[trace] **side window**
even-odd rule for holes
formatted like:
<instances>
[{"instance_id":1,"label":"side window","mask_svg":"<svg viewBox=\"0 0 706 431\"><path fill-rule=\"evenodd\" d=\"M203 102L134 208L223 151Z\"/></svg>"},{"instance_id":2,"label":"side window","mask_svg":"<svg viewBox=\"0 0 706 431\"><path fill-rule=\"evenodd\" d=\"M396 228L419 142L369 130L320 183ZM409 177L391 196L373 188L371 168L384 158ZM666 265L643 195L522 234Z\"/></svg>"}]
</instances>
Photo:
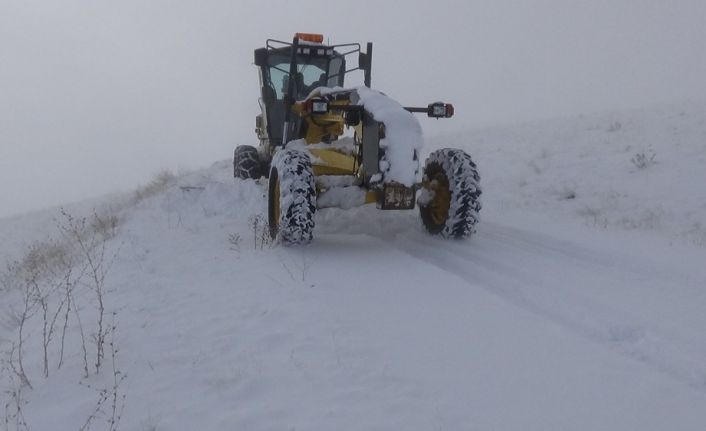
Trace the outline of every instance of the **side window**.
<instances>
[{"instance_id":1,"label":"side window","mask_svg":"<svg viewBox=\"0 0 706 431\"><path fill-rule=\"evenodd\" d=\"M332 58L329 64L329 69L328 76L330 77L327 85L328 87L343 86L344 69L343 57L336 57Z\"/></svg>"},{"instance_id":2,"label":"side window","mask_svg":"<svg viewBox=\"0 0 706 431\"><path fill-rule=\"evenodd\" d=\"M288 74L283 71L283 67L271 67L269 71L270 77L271 82L274 87L275 92L277 100L282 100L284 95L287 91L288 79Z\"/></svg>"}]
</instances>

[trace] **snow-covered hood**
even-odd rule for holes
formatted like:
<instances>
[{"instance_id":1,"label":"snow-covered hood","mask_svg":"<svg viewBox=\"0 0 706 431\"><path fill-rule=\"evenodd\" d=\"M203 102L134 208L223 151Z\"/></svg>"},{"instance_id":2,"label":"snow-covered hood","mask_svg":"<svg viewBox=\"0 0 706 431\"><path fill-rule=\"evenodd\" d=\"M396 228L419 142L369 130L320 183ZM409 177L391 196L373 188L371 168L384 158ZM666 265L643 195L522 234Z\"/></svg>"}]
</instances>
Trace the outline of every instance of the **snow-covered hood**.
<instances>
[{"instance_id":1,"label":"snow-covered hood","mask_svg":"<svg viewBox=\"0 0 706 431\"><path fill-rule=\"evenodd\" d=\"M323 96L335 93L354 91L358 96L357 104L361 106L372 115L373 119L385 124L385 137L380 140L380 147L384 149L385 153L379 164L379 169L383 176L385 182L397 182L410 187L421 180L418 157L414 153L418 155L423 145L423 138L421 125L415 116L409 112L398 102L383 93L363 86L347 89L339 87L331 88L316 88L309 96L321 95Z\"/></svg>"}]
</instances>

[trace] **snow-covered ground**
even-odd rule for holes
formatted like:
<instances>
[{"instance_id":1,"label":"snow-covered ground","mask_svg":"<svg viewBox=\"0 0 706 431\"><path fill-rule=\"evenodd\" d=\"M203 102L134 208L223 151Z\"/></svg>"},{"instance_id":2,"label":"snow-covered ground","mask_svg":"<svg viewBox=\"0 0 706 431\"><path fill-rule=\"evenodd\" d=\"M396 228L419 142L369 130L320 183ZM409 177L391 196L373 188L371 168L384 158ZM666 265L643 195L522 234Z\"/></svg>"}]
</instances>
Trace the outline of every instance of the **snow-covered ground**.
<instances>
[{"instance_id":1,"label":"snow-covered ground","mask_svg":"<svg viewBox=\"0 0 706 431\"><path fill-rule=\"evenodd\" d=\"M693 102L632 111L594 114L576 118L558 119L512 127L475 131L433 142L438 145L462 145L476 154L483 176L485 198L492 207L503 212L530 211L557 221L578 219L587 226L610 230L637 230L641 233L655 233L670 240L704 246L706 242L706 104Z\"/></svg>"},{"instance_id":2,"label":"snow-covered ground","mask_svg":"<svg viewBox=\"0 0 706 431\"><path fill-rule=\"evenodd\" d=\"M545 430L549 429L702 430L706 421L706 161L706 104L692 103L628 112L607 113L470 132L431 139L425 151L446 146L465 148L480 166L484 206L477 235L467 241L443 241L424 234L417 212L380 212L371 207L319 210L314 243L305 247L274 247L261 241L266 189L265 182L234 180L229 160L174 179L158 192L139 200L113 196L107 203L120 215L116 235L107 242L106 256L116 256L106 275L106 318L114 327L116 380L110 352L98 376L93 371L94 342L89 338L97 316L89 280L77 287L77 300L89 350L91 375L85 379L78 321L69 318L64 365L58 370L58 335L49 346L50 377L43 377L42 313L35 313L25 327L24 367L33 388L22 391L21 408L30 429L78 429L92 416L104 387L108 396L90 429L109 429L114 392L118 414L125 405L118 428L130 430L392 430ZM25 244L55 234L56 209L0 221L0 257L19 259ZM6 353L17 340L17 312L21 307L18 292L0 292L0 350ZM17 374L5 369L1 379L10 414L16 411ZM86 212L93 202L72 207L74 213Z\"/></svg>"}]
</instances>

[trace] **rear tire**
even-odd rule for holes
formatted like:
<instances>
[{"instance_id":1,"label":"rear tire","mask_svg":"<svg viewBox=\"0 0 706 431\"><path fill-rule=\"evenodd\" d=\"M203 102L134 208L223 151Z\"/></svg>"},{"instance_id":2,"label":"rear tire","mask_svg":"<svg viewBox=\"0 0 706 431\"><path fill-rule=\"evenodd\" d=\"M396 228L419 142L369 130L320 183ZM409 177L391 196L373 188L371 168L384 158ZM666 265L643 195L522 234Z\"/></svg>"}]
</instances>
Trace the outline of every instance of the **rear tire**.
<instances>
[{"instance_id":1,"label":"rear tire","mask_svg":"<svg viewBox=\"0 0 706 431\"><path fill-rule=\"evenodd\" d=\"M446 238L465 238L476 232L476 225L479 220L479 212L482 206L480 199L481 189L479 184L480 178L475 164L466 152L456 149L441 149L430 154L425 163L422 193L419 199L420 214L424 225L428 232Z\"/></svg>"},{"instance_id":2,"label":"rear tire","mask_svg":"<svg viewBox=\"0 0 706 431\"><path fill-rule=\"evenodd\" d=\"M236 148L234 152L234 159L233 163L234 169L234 177L244 179L259 179L262 175L261 163L259 153L255 147L247 145L241 145Z\"/></svg>"},{"instance_id":3,"label":"rear tire","mask_svg":"<svg viewBox=\"0 0 706 431\"><path fill-rule=\"evenodd\" d=\"M295 150L280 150L274 157L271 164L269 176L268 211L268 219L271 238L280 240L283 244L307 244L313 239L314 219L316 208L316 191L313 171L310 159L306 153Z\"/></svg>"}]
</instances>

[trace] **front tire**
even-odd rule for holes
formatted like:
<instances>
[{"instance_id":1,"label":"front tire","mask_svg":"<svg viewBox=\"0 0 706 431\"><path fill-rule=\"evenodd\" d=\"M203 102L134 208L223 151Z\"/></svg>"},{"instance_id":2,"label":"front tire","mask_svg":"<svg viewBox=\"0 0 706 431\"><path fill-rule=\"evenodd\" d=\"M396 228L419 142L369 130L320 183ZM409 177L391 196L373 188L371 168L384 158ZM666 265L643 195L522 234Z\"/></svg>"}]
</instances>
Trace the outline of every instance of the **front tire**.
<instances>
[{"instance_id":1,"label":"front tire","mask_svg":"<svg viewBox=\"0 0 706 431\"><path fill-rule=\"evenodd\" d=\"M425 163L422 193L419 199L420 214L424 225L428 232L446 238L465 238L476 232L476 225L479 220L479 212L482 206L480 199L481 189L479 184L480 178L475 164L466 152L456 149L441 149L431 153Z\"/></svg>"},{"instance_id":2,"label":"front tire","mask_svg":"<svg viewBox=\"0 0 706 431\"><path fill-rule=\"evenodd\" d=\"M310 159L306 153L295 150L280 150L274 157L272 161L269 176L268 209L268 220L271 237L285 244L307 244L313 239L314 219L316 208L316 191L313 171Z\"/></svg>"}]
</instances>

